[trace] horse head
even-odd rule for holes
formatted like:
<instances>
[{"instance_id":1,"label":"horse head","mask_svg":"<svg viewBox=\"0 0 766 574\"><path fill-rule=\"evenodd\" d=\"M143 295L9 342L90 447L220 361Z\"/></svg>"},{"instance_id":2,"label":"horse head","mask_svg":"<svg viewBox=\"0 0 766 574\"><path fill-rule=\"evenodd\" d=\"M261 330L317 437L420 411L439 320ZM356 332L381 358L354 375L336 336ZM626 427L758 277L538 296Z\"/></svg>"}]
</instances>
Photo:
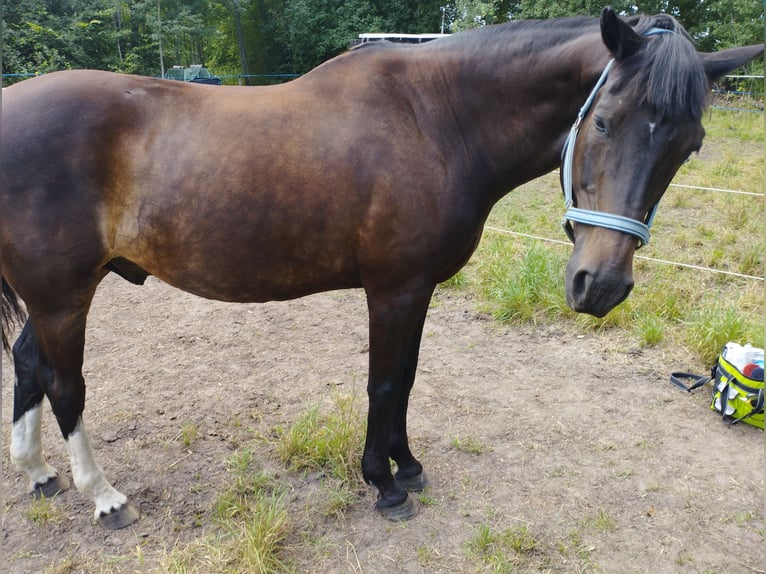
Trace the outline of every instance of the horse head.
<instances>
[{"instance_id":1,"label":"horse head","mask_svg":"<svg viewBox=\"0 0 766 574\"><path fill-rule=\"evenodd\" d=\"M566 268L567 303L576 311L602 317L625 299L633 287L632 264L635 249L649 241L649 230L656 206L679 167L693 153L700 149L704 135L701 119L712 82L762 53L763 45L736 48L711 54L697 53L685 31L669 16L644 17L624 22L608 7L601 14L601 37L613 57L580 113L562 153L562 185L568 203L564 225L575 247Z\"/></svg>"}]
</instances>

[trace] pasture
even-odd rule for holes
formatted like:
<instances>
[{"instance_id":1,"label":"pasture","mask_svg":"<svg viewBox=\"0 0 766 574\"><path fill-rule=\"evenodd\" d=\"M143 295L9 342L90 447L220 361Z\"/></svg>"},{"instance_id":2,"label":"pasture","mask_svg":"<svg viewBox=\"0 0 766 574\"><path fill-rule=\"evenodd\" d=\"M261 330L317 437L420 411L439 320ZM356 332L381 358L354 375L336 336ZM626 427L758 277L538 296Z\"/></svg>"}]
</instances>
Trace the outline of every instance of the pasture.
<instances>
[{"instance_id":1,"label":"pasture","mask_svg":"<svg viewBox=\"0 0 766 574\"><path fill-rule=\"evenodd\" d=\"M87 411L94 449L109 478L139 506L142 520L123 531L105 532L91 521L91 502L73 489L57 498L34 502L26 494L26 479L8 463L9 420L2 427L3 572L516 572L760 572L764 566L763 433L749 426L725 427L708 408L708 389L686 396L667 383L671 370L706 372L721 343L729 338L763 342L763 282L638 260L635 289L627 302L601 320L575 316L564 308L561 268L570 248L486 231L478 252L460 275L437 290L426 322L418 376L410 406L411 441L432 482L419 498L420 513L402 524L384 521L372 509L376 493L359 479L367 362L367 319L362 292L334 292L283 303L240 305L204 301L151 280L139 288L113 276L103 281L90 314L84 372L88 386ZM762 276L764 199L671 187L660 205L651 243L638 254ZM707 137L701 152L677 176L674 183L761 192L763 187L763 116L717 112L706 114ZM564 240L558 224L563 208L556 175L549 175L509 194L494 210L487 225ZM51 415L45 417L43 441L52 464L68 471L68 455ZM2 412L10 419L14 368L3 356Z\"/></svg>"}]
</instances>

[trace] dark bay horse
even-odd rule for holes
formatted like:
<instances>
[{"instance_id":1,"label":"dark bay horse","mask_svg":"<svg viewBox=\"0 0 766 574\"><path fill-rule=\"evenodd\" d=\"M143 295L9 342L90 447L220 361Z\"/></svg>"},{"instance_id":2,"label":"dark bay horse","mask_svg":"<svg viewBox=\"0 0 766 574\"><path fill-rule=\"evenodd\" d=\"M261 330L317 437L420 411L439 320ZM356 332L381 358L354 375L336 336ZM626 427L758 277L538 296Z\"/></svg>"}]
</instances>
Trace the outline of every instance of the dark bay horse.
<instances>
[{"instance_id":1,"label":"dark bay horse","mask_svg":"<svg viewBox=\"0 0 766 574\"><path fill-rule=\"evenodd\" d=\"M91 451L83 421L85 385L82 373L86 317L98 284L111 271L138 285L150 274L176 287L206 298L242 302L290 299L329 289L364 288L369 309L369 412L362 466L365 480L379 489L378 511L392 519L408 518L417 511L406 491L423 488L426 478L408 446L406 416L428 304L435 286L461 269L478 244L489 209L509 190L559 166L567 134L568 229L576 243L566 271L567 300L575 310L601 316L625 299L632 288L632 257L639 243L648 239L648 217L681 163L703 143L701 120L711 82L763 52L763 45L706 54L696 52L686 33L670 16L638 17L624 21L608 8L598 20L583 18L508 24L462 33L420 46L369 45L341 55L287 85L257 88L203 86L94 71L61 72L22 82L4 91L2 98L2 179L0 183L3 313L7 328L20 316L22 299L29 317L13 349L16 377L11 452L14 463L30 477L33 491L49 496L68 487L65 477L45 461L40 438L41 404L47 395L69 450L75 486L94 500L96 517L107 528L122 528L138 519L138 511L107 480ZM576 129L569 129L587 99Z\"/></svg>"}]
</instances>

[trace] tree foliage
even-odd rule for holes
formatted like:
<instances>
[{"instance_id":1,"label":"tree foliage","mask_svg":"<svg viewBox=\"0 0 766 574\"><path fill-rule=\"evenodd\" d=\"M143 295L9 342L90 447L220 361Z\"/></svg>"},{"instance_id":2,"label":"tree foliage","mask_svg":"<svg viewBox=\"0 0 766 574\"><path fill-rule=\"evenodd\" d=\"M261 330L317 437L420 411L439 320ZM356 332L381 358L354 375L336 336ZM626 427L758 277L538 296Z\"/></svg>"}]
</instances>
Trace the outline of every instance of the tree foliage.
<instances>
[{"instance_id":1,"label":"tree foliage","mask_svg":"<svg viewBox=\"0 0 766 574\"><path fill-rule=\"evenodd\" d=\"M550 18L576 14L596 16L607 3L625 15L665 12L676 16L688 30L701 50L712 51L727 47L763 41L763 4L752 0L655 0L637 1L561 0L554 3L541 0L136 0L5 0L3 8L3 72L8 73L40 73L69 68L95 68L147 75L160 75L165 68L175 65L206 64L222 75L283 73L302 73L348 48L351 41L361 32L439 32L443 21L448 32L510 20L534 18Z\"/></svg>"}]
</instances>

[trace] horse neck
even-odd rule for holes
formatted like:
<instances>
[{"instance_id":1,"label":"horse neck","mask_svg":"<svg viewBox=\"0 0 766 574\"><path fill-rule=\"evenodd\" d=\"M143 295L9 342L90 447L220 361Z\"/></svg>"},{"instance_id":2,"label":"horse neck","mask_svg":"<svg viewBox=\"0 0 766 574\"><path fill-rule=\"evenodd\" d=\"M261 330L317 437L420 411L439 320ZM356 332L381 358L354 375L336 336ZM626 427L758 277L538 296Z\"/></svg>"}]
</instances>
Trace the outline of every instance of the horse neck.
<instances>
[{"instance_id":1,"label":"horse neck","mask_svg":"<svg viewBox=\"0 0 766 574\"><path fill-rule=\"evenodd\" d=\"M433 97L447 99L444 109L453 117L454 133L450 136L464 144L458 152L468 156L473 165L480 165L480 181L476 182L493 203L513 188L553 170L559 165L561 149L578 111L610 57L596 29L537 51L529 52L529 44L523 34L536 34L533 29L520 33L516 40L510 33L503 44L499 39L489 47L481 45L470 57L460 56L459 48L443 62L444 83Z\"/></svg>"}]
</instances>

